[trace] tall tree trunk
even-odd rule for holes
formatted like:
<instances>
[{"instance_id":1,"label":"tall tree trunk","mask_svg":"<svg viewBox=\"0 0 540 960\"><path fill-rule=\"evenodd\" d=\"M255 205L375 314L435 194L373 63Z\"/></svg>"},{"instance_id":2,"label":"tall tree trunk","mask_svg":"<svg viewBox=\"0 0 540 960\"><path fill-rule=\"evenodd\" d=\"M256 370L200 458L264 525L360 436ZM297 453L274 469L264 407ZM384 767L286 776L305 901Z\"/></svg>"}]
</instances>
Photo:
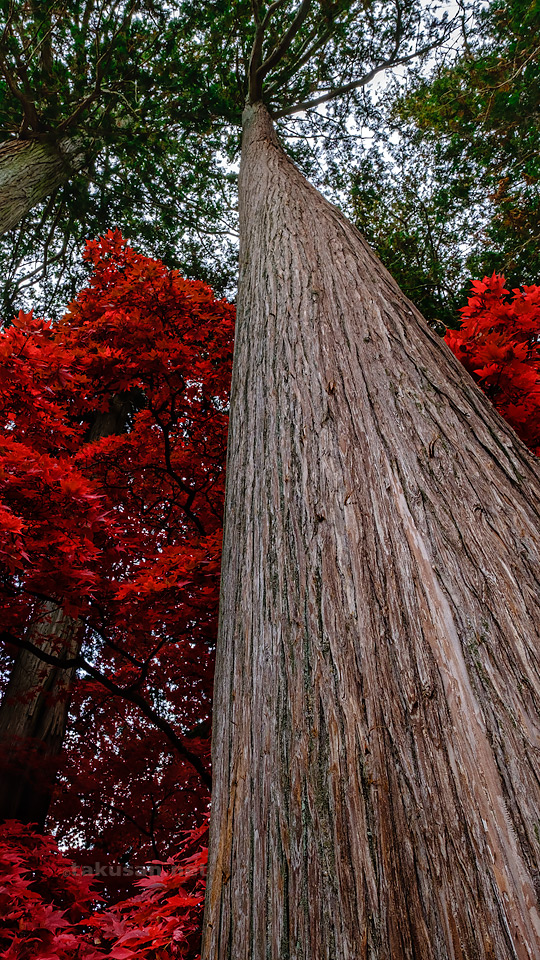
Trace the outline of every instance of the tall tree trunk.
<instances>
[{"instance_id":1,"label":"tall tree trunk","mask_svg":"<svg viewBox=\"0 0 540 960\"><path fill-rule=\"evenodd\" d=\"M26 823L36 823L43 829L54 789L59 757L61 753L67 724L70 692L75 672L72 667L64 668L47 664L31 651L20 649L17 654L0 708L0 821L14 817ZM27 630L27 639L47 655L62 656L66 661L75 658L80 651L83 635L83 623L65 614L60 604L50 601L37 610L36 623ZM109 412L97 414L88 433L88 442L94 442L100 438L123 432L128 414L133 406L133 397L113 397Z\"/></svg>"},{"instance_id":2,"label":"tall tree trunk","mask_svg":"<svg viewBox=\"0 0 540 960\"><path fill-rule=\"evenodd\" d=\"M71 179L75 173L85 165L86 159L84 150L79 140L64 138L57 145L36 140L9 140L0 144L0 235L11 229L37 204L43 200L64 183Z\"/></svg>"},{"instance_id":3,"label":"tall tree trunk","mask_svg":"<svg viewBox=\"0 0 540 960\"><path fill-rule=\"evenodd\" d=\"M536 462L405 297L352 225L306 181L280 148L263 105L246 110L240 183L241 238L239 302L228 458L221 616L214 709L212 822L202 960L504 960L540 957L539 881L539 511L540 477Z\"/></svg>"}]
</instances>

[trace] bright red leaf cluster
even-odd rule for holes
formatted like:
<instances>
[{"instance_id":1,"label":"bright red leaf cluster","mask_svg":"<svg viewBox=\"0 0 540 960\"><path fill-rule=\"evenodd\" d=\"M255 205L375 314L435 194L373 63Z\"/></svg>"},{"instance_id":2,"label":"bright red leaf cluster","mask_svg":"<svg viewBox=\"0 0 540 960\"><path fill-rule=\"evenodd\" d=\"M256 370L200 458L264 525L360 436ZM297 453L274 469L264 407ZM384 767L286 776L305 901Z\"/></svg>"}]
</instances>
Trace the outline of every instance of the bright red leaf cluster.
<instances>
[{"instance_id":1,"label":"bright red leaf cluster","mask_svg":"<svg viewBox=\"0 0 540 960\"><path fill-rule=\"evenodd\" d=\"M50 598L81 623L84 655L109 683L108 687L92 676L78 681L73 692L69 747L64 756L64 784L53 813L58 821L71 823L73 840L82 832L101 856L168 856L180 831L198 826L209 797L186 754L196 755L208 767L210 701L218 600L228 401L232 356L234 309L202 283L185 280L159 262L135 253L116 231L88 245L85 256L94 274L60 323L52 325L22 313L0 338L0 554L4 571L0 586L0 623L14 639L49 617L43 600ZM142 698L184 742L184 755L135 703ZM104 421L120 416L113 435L102 436ZM115 690L130 692L131 699L115 695Z\"/></svg>"},{"instance_id":2,"label":"bright red leaf cluster","mask_svg":"<svg viewBox=\"0 0 540 960\"><path fill-rule=\"evenodd\" d=\"M462 311L462 324L458 331L448 330L444 338L454 353L476 380L501 414L510 424L519 436L536 455L540 455L540 287L533 285L513 290L510 300L504 277L494 274L472 284L474 293Z\"/></svg>"},{"instance_id":3,"label":"bright red leaf cluster","mask_svg":"<svg viewBox=\"0 0 540 960\"><path fill-rule=\"evenodd\" d=\"M115 230L87 247L85 257L94 271L90 282L57 325L22 314L0 337L0 618L3 639L12 639L2 662L7 675L20 637L35 637L50 616L50 600L76 621L84 659L92 669L80 672L72 689L70 719L60 770L60 784L50 821L74 850L83 836L90 861L127 866L186 855L184 833L204 829L209 793L202 774L209 769L209 725L218 600L228 403L235 310L202 283L187 281L155 260L136 254ZM204 852L200 841L193 854L192 875L180 883L178 872L115 909L116 935L111 940L111 918L97 956L162 956L150 951L148 929L168 943L166 956L194 956L199 920ZM7 957L45 957L42 937L40 948L8 947ZM122 886L107 880L103 892L114 901L126 893ZM120 929L148 931L117 944ZM96 913L99 928L106 913Z\"/></svg>"},{"instance_id":4,"label":"bright red leaf cluster","mask_svg":"<svg viewBox=\"0 0 540 960\"><path fill-rule=\"evenodd\" d=\"M55 840L15 821L7 821L0 829L0 957L4 960L96 960L172 960L178 958L197 960L205 885L207 823L187 834L178 852L164 863L153 861L155 873L135 882L141 893L107 909L90 879L69 859L60 853Z\"/></svg>"},{"instance_id":5,"label":"bright red leaf cluster","mask_svg":"<svg viewBox=\"0 0 540 960\"><path fill-rule=\"evenodd\" d=\"M199 960L199 947L206 877L208 826L204 824L199 828L190 832L176 854L163 863L155 861L152 865L161 872L137 881L136 886L142 890L139 894L101 913L97 914L88 922L106 955L114 960L172 960L177 957L186 960Z\"/></svg>"},{"instance_id":6,"label":"bright red leaf cluster","mask_svg":"<svg viewBox=\"0 0 540 960\"><path fill-rule=\"evenodd\" d=\"M219 542L234 309L224 302L216 302L209 287L186 279L128 248L117 231L103 240L88 243L85 258L95 266L92 280L56 326L21 313L0 340L0 389L2 496L1 553L9 569L16 574L18 603L6 605L7 624L27 623L30 595L51 595L68 601L74 613L90 611L97 590L106 590L111 602L144 596L158 584L163 594L171 582L178 589L178 571L184 569L185 588L191 583L201 550ZM121 434L89 443L93 419L121 402L132 408L132 424Z\"/></svg>"},{"instance_id":7,"label":"bright red leaf cluster","mask_svg":"<svg viewBox=\"0 0 540 960\"><path fill-rule=\"evenodd\" d=\"M89 917L98 897L92 890L88 878L72 871L73 864L59 852L53 837L42 835L15 821L7 821L0 829L0 957L4 960L71 960L74 956L84 960L101 960L103 954L97 953L80 925L81 919Z\"/></svg>"}]
</instances>

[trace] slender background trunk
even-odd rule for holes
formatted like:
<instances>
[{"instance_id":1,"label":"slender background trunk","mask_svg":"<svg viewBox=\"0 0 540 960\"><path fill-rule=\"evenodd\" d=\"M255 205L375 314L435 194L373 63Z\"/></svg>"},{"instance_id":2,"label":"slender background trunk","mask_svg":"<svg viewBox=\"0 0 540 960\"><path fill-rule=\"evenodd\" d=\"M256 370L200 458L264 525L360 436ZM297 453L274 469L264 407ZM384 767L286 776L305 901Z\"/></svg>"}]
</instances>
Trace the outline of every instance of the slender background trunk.
<instances>
[{"instance_id":1,"label":"slender background trunk","mask_svg":"<svg viewBox=\"0 0 540 960\"><path fill-rule=\"evenodd\" d=\"M65 138L56 145L36 140L9 140L0 144L0 235L11 229L35 206L68 180L85 165L86 160L81 141Z\"/></svg>"},{"instance_id":2,"label":"slender background trunk","mask_svg":"<svg viewBox=\"0 0 540 960\"><path fill-rule=\"evenodd\" d=\"M43 830L54 791L59 758L62 750L68 719L70 692L75 673L74 668L48 665L31 651L20 649L17 653L0 707L0 821L14 817L26 823L36 823ZM27 639L47 655L61 656L68 661L79 655L83 638L83 623L65 614L60 603L52 601L44 604L37 610L36 623L27 630ZM104 437L125 431L127 417L134 404L133 396L114 397L107 413L97 413L88 433L87 442L94 442Z\"/></svg>"},{"instance_id":3,"label":"slender background trunk","mask_svg":"<svg viewBox=\"0 0 540 960\"><path fill-rule=\"evenodd\" d=\"M402 293L354 228L310 186L279 148L267 112L260 103L246 110L240 183L241 263L227 478L221 616L214 709L211 844L202 960L477 960L540 957L538 901L540 788L538 770L540 682L538 666L539 474L535 461Z\"/></svg>"},{"instance_id":4,"label":"slender background trunk","mask_svg":"<svg viewBox=\"0 0 540 960\"><path fill-rule=\"evenodd\" d=\"M66 729L69 706L69 695L75 672L73 668L51 667L27 650L20 650L17 655L0 709L0 820L14 818L26 823L36 823L43 830L50 803L56 775L58 759L61 752ZM66 615L60 606L48 602L39 609L39 623L28 632L28 639L46 653L70 660L80 651L82 624Z\"/></svg>"}]
</instances>

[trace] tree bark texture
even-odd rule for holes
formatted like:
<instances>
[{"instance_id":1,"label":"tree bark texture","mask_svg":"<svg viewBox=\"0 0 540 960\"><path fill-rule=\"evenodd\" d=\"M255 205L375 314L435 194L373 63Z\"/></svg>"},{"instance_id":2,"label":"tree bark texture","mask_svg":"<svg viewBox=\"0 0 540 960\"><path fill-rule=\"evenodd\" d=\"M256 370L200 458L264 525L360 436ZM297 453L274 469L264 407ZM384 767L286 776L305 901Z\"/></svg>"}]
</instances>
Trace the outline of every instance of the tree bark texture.
<instances>
[{"instance_id":1,"label":"tree bark texture","mask_svg":"<svg viewBox=\"0 0 540 960\"><path fill-rule=\"evenodd\" d=\"M70 693L75 673L74 667L53 666L46 663L29 650L21 649L17 653L0 707L0 821L12 818L44 827L54 789L59 757L61 753L68 720ZM71 660L79 655L83 638L83 623L65 614L60 603L50 601L38 608L35 625L28 629L26 639L45 653ZM88 432L87 442L94 442L104 437L123 432L128 414L133 406L133 399L127 395L114 397L108 411L97 414Z\"/></svg>"},{"instance_id":2,"label":"tree bark texture","mask_svg":"<svg viewBox=\"0 0 540 960\"><path fill-rule=\"evenodd\" d=\"M214 709L212 819L202 960L529 960L540 957L538 898L540 830L539 733L539 473L537 463L397 286L354 227L305 180L279 146L266 110L258 103L246 110L240 182L241 262L227 477L220 627Z\"/></svg>"},{"instance_id":3,"label":"tree bark texture","mask_svg":"<svg viewBox=\"0 0 540 960\"><path fill-rule=\"evenodd\" d=\"M83 167L86 161L85 155L81 142L75 139L64 138L57 145L38 140L9 140L0 144L0 235L15 227L19 222L34 206L42 201Z\"/></svg>"},{"instance_id":4,"label":"tree bark texture","mask_svg":"<svg viewBox=\"0 0 540 960\"><path fill-rule=\"evenodd\" d=\"M36 823L43 829L50 804L56 775L58 757L61 752L66 729L69 705L69 695L74 676L74 668L47 665L29 650L20 649L17 655L0 709L0 820L14 818L26 823ZM39 610L39 623L28 631L28 639L46 654L71 659L79 653L83 624L66 615L60 606L47 602Z\"/></svg>"}]
</instances>

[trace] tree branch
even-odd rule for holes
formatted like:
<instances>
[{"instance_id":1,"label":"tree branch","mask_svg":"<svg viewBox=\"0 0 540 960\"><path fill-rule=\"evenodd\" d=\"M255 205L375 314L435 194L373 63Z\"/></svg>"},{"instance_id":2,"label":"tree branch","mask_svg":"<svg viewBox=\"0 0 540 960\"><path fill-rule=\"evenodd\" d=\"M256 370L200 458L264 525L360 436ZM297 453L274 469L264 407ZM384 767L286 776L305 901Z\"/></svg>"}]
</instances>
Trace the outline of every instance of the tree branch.
<instances>
[{"instance_id":1,"label":"tree branch","mask_svg":"<svg viewBox=\"0 0 540 960\"><path fill-rule=\"evenodd\" d=\"M342 95L365 86L377 75L384 70L408 63L412 60L429 52L439 46L444 37L410 54L400 58L394 59L389 58L358 79L332 89L319 97L301 102L276 112L271 113L274 119L279 119L297 112L306 110L330 101Z\"/></svg>"},{"instance_id":2,"label":"tree branch","mask_svg":"<svg viewBox=\"0 0 540 960\"><path fill-rule=\"evenodd\" d=\"M311 58L332 36L331 30L325 31L310 45L311 40L316 37L317 31L313 30L303 43L298 53L298 59L292 64L285 68L282 72L275 75L271 84L265 88L265 94L268 99L277 91L282 84L288 82L297 71L308 62Z\"/></svg>"},{"instance_id":3,"label":"tree branch","mask_svg":"<svg viewBox=\"0 0 540 960\"><path fill-rule=\"evenodd\" d=\"M20 103L23 109L24 118L21 126L20 133L25 132L26 128L33 127L34 131L38 132L40 127L39 120L35 107L31 100L21 91L13 79L8 66L3 59L0 63L0 69L12 94Z\"/></svg>"},{"instance_id":4,"label":"tree branch","mask_svg":"<svg viewBox=\"0 0 540 960\"><path fill-rule=\"evenodd\" d=\"M68 128L73 126L85 109L99 97L101 93L101 83L105 75L105 71L114 52L114 44L123 29L131 23L133 13L137 5L137 0L134 0L121 20L117 28L111 36L108 47L99 57L96 62L95 79L94 89L76 106L71 115L62 121L56 129L56 134L62 133Z\"/></svg>"},{"instance_id":5,"label":"tree branch","mask_svg":"<svg viewBox=\"0 0 540 960\"><path fill-rule=\"evenodd\" d=\"M262 22L263 30L267 27L274 13L282 6L283 6L286 0L275 0L270 5L268 9Z\"/></svg>"},{"instance_id":6,"label":"tree branch","mask_svg":"<svg viewBox=\"0 0 540 960\"><path fill-rule=\"evenodd\" d=\"M248 88L248 94L250 102L254 103L260 101L262 94L262 79L258 80L258 72L261 64L264 33L264 27L260 18L260 8L258 0L252 0L252 4L253 14L256 25L256 30L250 57L249 65Z\"/></svg>"},{"instance_id":7,"label":"tree branch","mask_svg":"<svg viewBox=\"0 0 540 960\"><path fill-rule=\"evenodd\" d=\"M311 8L311 0L303 0L290 26L274 49L260 66L257 72L258 79L262 84L262 81L267 74L284 56L309 13Z\"/></svg>"},{"instance_id":8,"label":"tree branch","mask_svg":"<svg viewBox=\"0 0 540 960\"><path fill-rule=\"evenodd\" d=\"M80 654L75 657L66 659L50 654L45 653L41 648L27 640L3 631L0 635L0 640L30 652L43 662L65 669L75 668L84 670L87 675L98 682L113 694L137 706L141 711L166 737L183 759L187 761L198 774L203 784L211 791L211 778L200 757L192 752L185 744L183 738L177 735L172 726L153 709L142 696L130 688L119 687L115 682L87 662Z\"/></svg>"}]
</instances>

